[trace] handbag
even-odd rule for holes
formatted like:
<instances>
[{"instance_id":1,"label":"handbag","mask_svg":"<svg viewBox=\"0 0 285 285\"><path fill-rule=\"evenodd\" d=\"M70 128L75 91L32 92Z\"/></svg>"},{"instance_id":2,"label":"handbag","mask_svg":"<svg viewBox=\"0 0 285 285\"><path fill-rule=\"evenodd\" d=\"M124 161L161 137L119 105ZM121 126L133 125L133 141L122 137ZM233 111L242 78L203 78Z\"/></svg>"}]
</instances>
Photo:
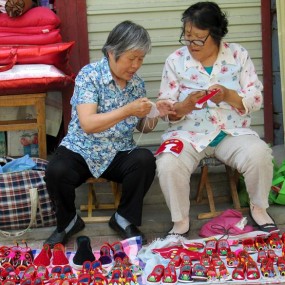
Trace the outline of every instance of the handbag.
<instances>
[{"instance_id":1,"label":"handbag","mask_svg":"<svg viewBox=\"0 0 285 285\"><path fill-rule=\"evenodd\" d=\"M56 219L54 209L48 193L44 179L44 173L48 163L46 160L38 158L33 158L36 164L36 165L33 169L15 172L5 173L0 173L0 233L7 237L15 237L23 235L28 230L33 227L48 227L56 225ZM13 232L9 232L4 230L13 230Z\"/></svg>"}]
</instances>

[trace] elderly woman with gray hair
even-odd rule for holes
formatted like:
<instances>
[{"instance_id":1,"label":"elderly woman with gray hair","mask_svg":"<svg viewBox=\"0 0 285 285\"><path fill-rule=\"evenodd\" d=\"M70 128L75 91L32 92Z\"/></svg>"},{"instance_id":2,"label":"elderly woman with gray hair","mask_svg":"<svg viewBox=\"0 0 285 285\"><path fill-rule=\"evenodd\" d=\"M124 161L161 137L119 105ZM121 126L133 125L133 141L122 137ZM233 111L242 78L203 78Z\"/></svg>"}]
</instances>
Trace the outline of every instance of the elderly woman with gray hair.
<instances>
[{"instance_id":1,"label":"elderly woman with gray hair","mask_svg":"<svg viewBox=\"0 0 285 285\"><path fill-rule=\"evenodd\" d=\"M63 139L48 165L45 178L48 191L55 206L57 222L57 228L45 242L51 246L57 243L65 244L70 237L83 229L85 225L82 219L76 214L75 199L75 190L91 176L105 178L122 184L122 196L117 211L110 219L109 226L116 231L123 238L140 236L144 245L146 242L145 235L136 227L141 225L142 217L143 200L154 178L156 169L155 158L149 149L138 148L133 138L135 128L144 133L152 131L156 125L159 117L172 113L172 104L162 102L155 104L147 99L144 82L136 73L141 66L145 56L151 50L151 42L148 32L142 27L130 21L124 21L116 26L110 33L105 44L102 49L104 55L102 59L83 67L76 78L74 92L71 100L72 112L67 134Z\"/></svg>"}]
</instances>

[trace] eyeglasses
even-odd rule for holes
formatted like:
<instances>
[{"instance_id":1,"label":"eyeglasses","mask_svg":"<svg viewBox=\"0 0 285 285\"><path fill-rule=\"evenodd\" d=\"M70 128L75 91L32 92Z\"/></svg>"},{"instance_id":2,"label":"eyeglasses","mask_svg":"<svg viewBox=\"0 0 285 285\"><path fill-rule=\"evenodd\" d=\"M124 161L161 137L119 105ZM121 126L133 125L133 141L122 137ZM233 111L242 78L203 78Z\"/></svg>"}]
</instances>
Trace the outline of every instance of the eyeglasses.
<instances>
[{"instance_id":1,"label":"eyeglasses","mask_svg":"<svg viewBox=\"0 0 285 285\"><path fill-rule=\"evenodd\" d=\"M210 34L210 32L204 40L187 40L183 38L182 39L182 34L181 37L179 40L179 41L182 45L189 46L192 44L196 45L197 46L204 46L206 41L208 38Z\"/></svg>"}]
</instances>

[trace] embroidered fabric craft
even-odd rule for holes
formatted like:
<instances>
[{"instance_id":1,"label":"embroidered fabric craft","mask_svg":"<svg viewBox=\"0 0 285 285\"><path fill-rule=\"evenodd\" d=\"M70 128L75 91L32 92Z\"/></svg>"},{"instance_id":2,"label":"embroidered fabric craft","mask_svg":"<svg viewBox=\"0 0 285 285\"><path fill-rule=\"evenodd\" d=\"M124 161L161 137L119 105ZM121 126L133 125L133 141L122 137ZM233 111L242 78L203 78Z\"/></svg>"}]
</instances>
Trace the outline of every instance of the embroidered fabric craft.
<instances>
[{"instance_id":1,"label":"embroidered fabric craft","mask_svg":"<svg viewBox=\"0 0 285 285\"><path fill-rule=\"evenodd\" d=\"M179 156L183 148L183 142L177 139L170 139L165 141L160 145L160 146L154 155L156 156L163 152L169 152L175 155L175 156Z\"/></svg>"}]
</instances>

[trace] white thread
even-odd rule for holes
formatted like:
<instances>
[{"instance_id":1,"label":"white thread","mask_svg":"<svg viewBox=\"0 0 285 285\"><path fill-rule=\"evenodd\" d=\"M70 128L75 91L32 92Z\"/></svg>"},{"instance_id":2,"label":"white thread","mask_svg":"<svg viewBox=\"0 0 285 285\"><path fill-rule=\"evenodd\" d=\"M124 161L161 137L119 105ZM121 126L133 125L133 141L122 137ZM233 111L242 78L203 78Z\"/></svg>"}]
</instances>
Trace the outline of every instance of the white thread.
<instances>
[{"instance_id":1,"label":"white thread","mask_svg":"<svg viewBox=\"0 0 285 285\"><path fill-rule=\"evenodd\" d=\"M155 103L154 102L150 102L152 106L150 112L145 116L149 118L154 118L159 116L160 114L157 108Z\"/></svg>"}]
</instances>

